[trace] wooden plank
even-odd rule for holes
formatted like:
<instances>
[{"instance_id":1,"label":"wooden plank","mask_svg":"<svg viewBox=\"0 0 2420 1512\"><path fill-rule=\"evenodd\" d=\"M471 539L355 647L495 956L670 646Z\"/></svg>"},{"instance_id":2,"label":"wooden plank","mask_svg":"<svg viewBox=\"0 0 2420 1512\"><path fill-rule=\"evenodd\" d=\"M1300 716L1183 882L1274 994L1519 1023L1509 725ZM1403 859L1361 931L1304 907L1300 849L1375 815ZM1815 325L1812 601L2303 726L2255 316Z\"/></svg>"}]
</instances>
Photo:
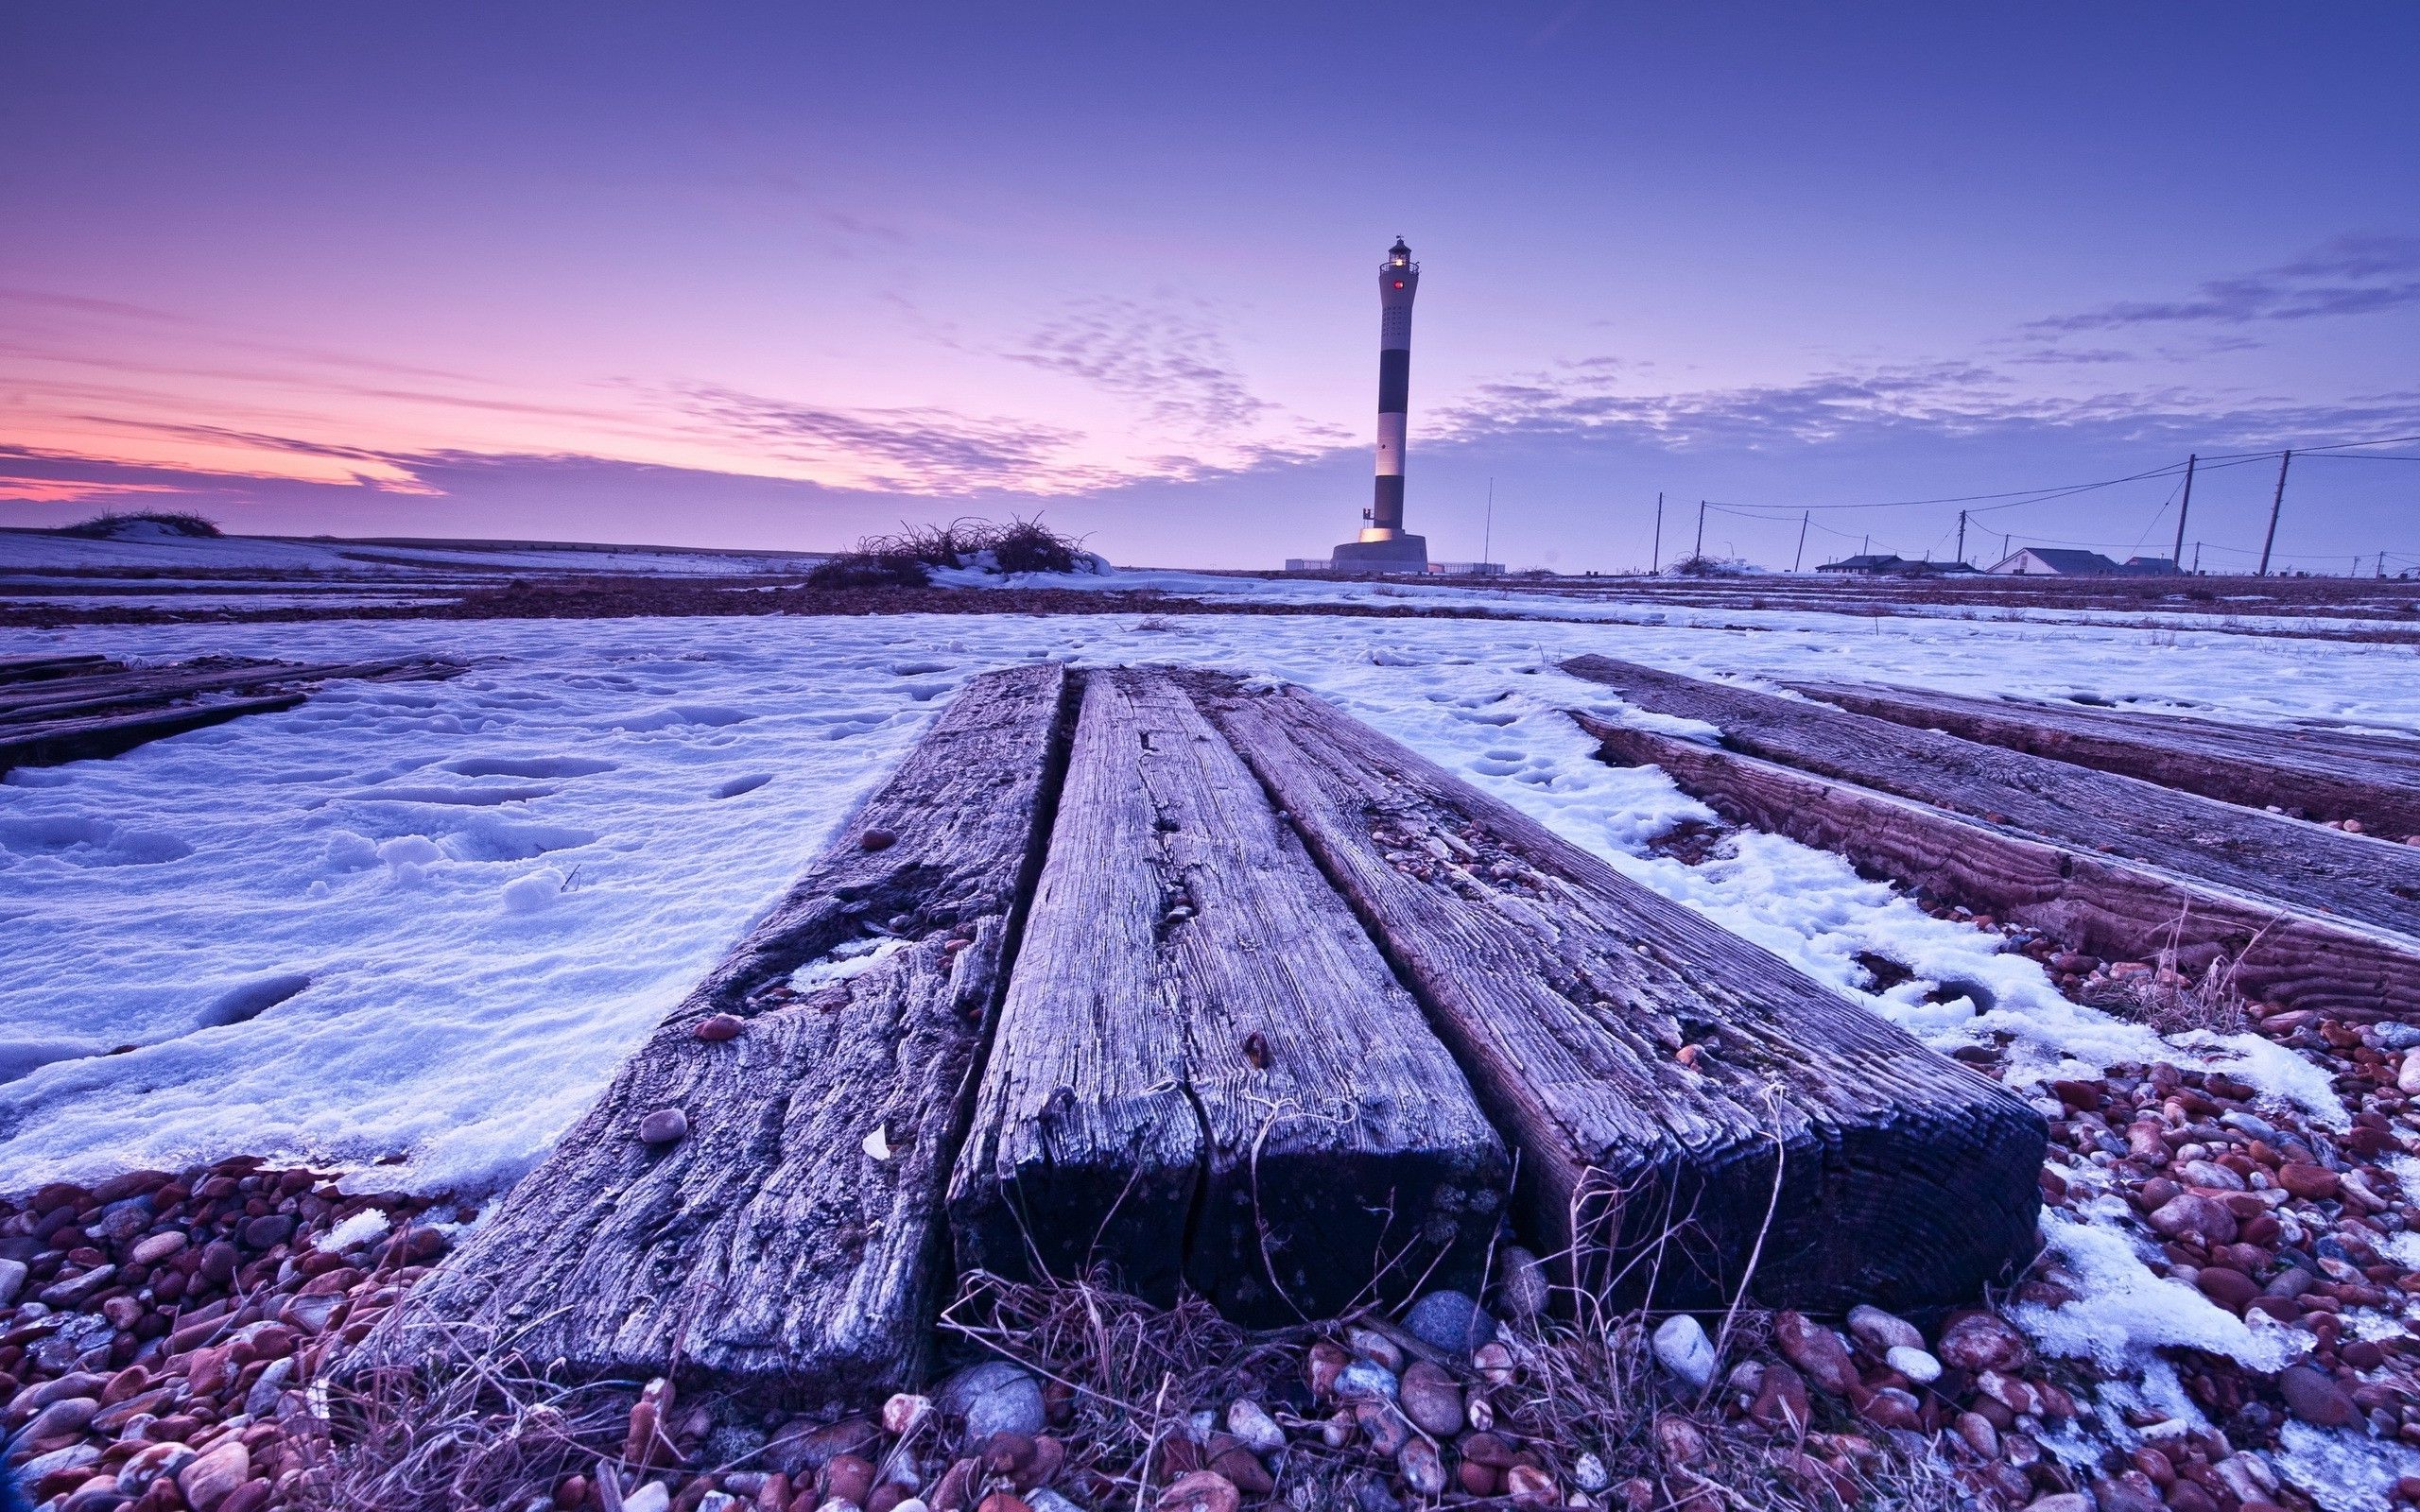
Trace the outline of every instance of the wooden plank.
<instances>
[{"instance_id":1,"label":"wooden plank","mask_svg":"<svg viewBox=\"0 0 2420 1512\"><path fill-rule=\"evenodd\" d=\"M132 713L64 719L8 728L0 736L0 771L113 756L154 740L223 723L249 714L280 711L305 702L307 694L297 692Z\"/></svg>"},{"instance_id":2,"label":"wooden plank","mask_svg":"<svg viewBox=\"0 0 2420 1512\"><path fill-rule=\"evenodd\" d=\"M2153 960L2171 950L2181 969L2198 975L2222 961L2232 963L2235 986L2250 999L2356 1020L2420 1017L2420 940L2216 886L2205 882L1944 811L1933 806L1685 739L1610 724L1583 713L1573 715L1617 763L1658 765L1680 786L1729 820L1841 853L1863 873L1902 884L1927 896L2033 928L2070 948L2116 959Z\"/></svg>"},{"instance_id":3,"label":"wooden plank","mask_svg":"<svg viewBox=\"0 0 2420 1512\"><path fill-rule=\"evenodd\" d=\"M0 770L110 757L160 738L219 724L249 714L280 711L302 703L320 682L340 679L389 681L451 678L462 665L430 658L339 664L270 663L233 670L216 669L179 677L177 669L121 669L105 676L34 685L32 696L0 708ZM273 694L197 704L178 704L174 700L201 694L268 686L291 689ZM138 690L61 699L48 696L54 689L83 688L89 684Z\"/></svg>"},{"instance_id":4,"label":"wooden plank","mask_svg":"<svg viewBox=\"0 0 2420 1512\"><path fill-rule=\"evenodd\" d=\"M960 1266L1077 1276L1106 1261L1124 1288L1167 1301L1182 1280L1240 1323L1277 1324L1333 1315L1357 1302L1478 1280L1510 1184L1504 1152L1452 1057L1238 759L1166 674L1136 670L1088 673L1062 803L950 1196Z\"/></svg>"},{"instance_id":5,"label":"wooden plank","mask_svg":"<svg viewBox=\"0 0 2420 1512\"><path fill-rule=\"evenodd\" d=\"M1610 688L1643 710L1713 724L1727 748L2031 833L2059 846L2140 863L2238 895L2264 897L2306 913L2333 917L2407 937L2420 937L2420 850L2245 809L2149 782L1896 724L1826 706L1590 656L1563 663L1567 673Z\"/></svg>"},{"instance_id":6,"label":"wooden plank","mask_svg":"<svg viewBox=\"0 0 2420 1512\"><path fill-rule=\"evenodd\" d=\"M1837 1312L1859 1301L1917 1308L1965 1299L2032 1248L2045 1121L1996 1084L1671 902L1298 689L1251 696L1231 685L1200 685L1196 696L1296 824L1308 848L1395 963L1520 1156L1518 1200L1533 1235L1574 1257L1582 1282L1664 1306L1713 1306L1745 1290L1766 1303Z\"/></svg>"},{"instance_id":7,"label":"wooden plank","mask_svg":"<svg viewBox=\"0 0 2420 1512\"><path fill-rule=\"evenodd\" d=\"M460 669L456 663L410 659L328 664L266 662L238 667L177 665L145 668L118 668L102 675L67 679L0 694L0 727L121 709L132 710L209 693L243 691L299 682L340 679L392 680L452 675Z\"/></svg>"},{"instance_id":8,"label":"wooden plank","mask_svg":"<svg viewBox=\"0 0 2420 1512\"><path fill-rule=\"evenodd\" d=\"M0 656L0 685L77 676L115 666L115 662L96 653L64 653Z\"/></svg>"},{"instance_id":9,"label":"wooden plank","mask_svg":"<svg viewBox=\"0 0 2420 1512\"><path fill-rule=\"evenodd\" d=\"M2394 841L2420 833L2420 742L2408 760L2381 759L2363 745L2352 746L2319 732L2232 726L2188 717L2130 714L2046 700L1986 699L1917 689L1824 682L1791 682L1793 690L1858 713L2130 777L2253 808L2278 807L2315 820L2358 819L2368 833Z\"/></svg>"},{"instance_id":10,"label":"wooden plank","mask_svg":"<svg viewBox=\"0 0 2420 1512\"><path fill-rule=\"evenodd\" d=\"M363 1366L422 1358L430 1328L483 1326L522 1355L595 1374L679 1372L796 1405L874 1397L922 1380L943 1269L942 1197L1023 888L1030 877L1055 782L1065 674L1054 663L985 674L969 681L889 782L852 817L798 883L619 1069L606 1091L467 1246L432 1274L362 1356ZM681 1109L689 1132L668 1146L642 1143L638 1126L658 1109ZM699 1026L723 1013L745 1021L735 1039L701 1040Z\"/></svg>"}]
</instances>

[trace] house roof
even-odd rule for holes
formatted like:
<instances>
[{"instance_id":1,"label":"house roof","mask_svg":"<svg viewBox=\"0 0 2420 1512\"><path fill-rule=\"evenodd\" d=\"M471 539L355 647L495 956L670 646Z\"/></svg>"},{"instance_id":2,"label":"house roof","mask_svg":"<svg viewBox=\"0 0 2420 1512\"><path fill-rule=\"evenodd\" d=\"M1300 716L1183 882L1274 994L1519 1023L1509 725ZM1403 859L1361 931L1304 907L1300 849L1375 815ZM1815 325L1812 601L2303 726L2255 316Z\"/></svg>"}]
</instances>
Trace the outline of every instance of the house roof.
<instances>
[{"instance_id":1,"label":"house roof","mask_svg":"<svg viewBox=\"0 0 2420 1512\"><path fill-rule=\"evenodd\" d=\"M1857 570L1876 570L1900 565L1903 559L1894 554L1859 554L1820 566L1818 571Z\"/></svg>"},{"instance_id":2,"label":"house roof","mask_svg":"<svg viewBox=\"0 0 2420 1512\"><path fill-rule=\"evenodd\" d=\"M2001 571L2028 555L2058 574L2079 575L2110 574L2121 571L2118 564L2097 552L2079 549L2029 547L2017 550L1993 568L1994 573Z\"/></svg>"}]
</instances>

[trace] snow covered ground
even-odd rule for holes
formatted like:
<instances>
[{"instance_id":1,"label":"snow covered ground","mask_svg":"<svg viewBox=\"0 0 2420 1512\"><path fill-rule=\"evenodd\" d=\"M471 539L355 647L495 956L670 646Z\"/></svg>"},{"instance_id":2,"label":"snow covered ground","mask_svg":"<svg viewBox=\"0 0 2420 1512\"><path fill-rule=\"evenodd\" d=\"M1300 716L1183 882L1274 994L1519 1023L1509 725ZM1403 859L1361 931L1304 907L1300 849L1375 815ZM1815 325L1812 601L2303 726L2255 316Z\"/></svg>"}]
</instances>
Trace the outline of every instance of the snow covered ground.
<instances>
[{"instance_id":1,"label":"snow covered ground","mask_svg":"<svg viewBox=\"0 0 2420 1512\"><path fill-rule=\"evenodd\" d=\"M449 683L335 684L305 706L152 744L112 761L17 772L0 789L0 1186L236 1153L366 1165L419 1187L499 1185L527 1168L596 1091L615 1061L781 889L966 676L1028 658L1206 663L1301 681L1640 877L1846 990L1868 983L1854 955L1875 950L1918 973L1872 1004L1939 1045L1994 1027L2018 1036L2034 1070L2153 1055L2147 1031L2073 1005L1988 935L1927 917L1826 854L1759 833L1699 868L1644 854L1646 841L1699 809L1655 772L1604 766L1562 709L1619 710L1552 662L1588 649L1700 673L1876 678L1959 690L2189 699L2255 718L2326 717L2420 731L2420 684L2408 648L1928 621L1839 621L1757 632L1532 623L1124 615L96 627L9 637L6 653L73 647L142 658L224 652L319 660L424 653L468 659L473 670ZM2325 1080L2287 1052L2246 1039L2232 1050L2235 1073L2337 1119ZM1942 982L1979 985L1994 1005L1923 1001Z\"/></svg>"},{"instance_id":2,"label":"snow covered ground","mask_svg":"<svg viewBox=\"0 0 2420 1512\"><path fill-rule=\"evenodd\" d=\"M0 530L0 572L107 572L287 573L305 576L406 576L421 572L473 573L648 573L732 576L805 571L825 554L806 552L730 552L631 546L449 541L384 542L326 538L194 537L142 522L128 522L112 538L99 539L32 530Z\"/></svg>"},{"instance_id":3,"label":"snow covered ground","mask_svg":"<svg viewBox=\"0 0 2420 1512\"><path fill-rule=\"evenodd\" d=\"M1798 613L1740 629L1646 624L1189 615L803 617L87 627L0 637L0 654L77 649L144 659L221 652L320 661L437 653L472 664L446 683L334 684L302 707L153 743L114 760L16 772L0 784L0 1191L240 1154L371 1170L370 1185L486 1191L518 1177L596 1093L617 1061L762 911L970 675L1031 659L1208 664L1299 681L1596 852L1945 1048L2008 1034L2019 1088L2122 1060L2177 1059L2225 1069L2321 1128L2346 1122L2323 1071L2255 1036L2163 1045L2149 1030L2073 1004L1996 936L1928 916L1830 855L1754 832L1697 868L1648 852L1648 842L1685 817L1711 817L1655 771L1605 766L1564 710L1632 716L1602 689L1561 675L1558 660L1590 650L1702 675L1882 679L1979 694L2089 695L2272 721L2320 719L2420 735L2420 681L2410 647L2160 630ZM2236 1318L2178 1280L2160 1278L2097 1197L2082 1220L2046 1212L2046 1237L2090 1295L2019 1316L2045 1349L2135 1363L2142 1400L2196 1419L2156 1347L2188 1345L2273 1371L2308 1337ZM2353 1487L2409 1468L2371 1444L2296 1426L2289 1446L2320 1484ZM1876 996L1859 953L1890 956L1915 976ZM2357 1491L2326 1501L2334 1512L2372 1503Z\"/></svg>"}]
</instances>

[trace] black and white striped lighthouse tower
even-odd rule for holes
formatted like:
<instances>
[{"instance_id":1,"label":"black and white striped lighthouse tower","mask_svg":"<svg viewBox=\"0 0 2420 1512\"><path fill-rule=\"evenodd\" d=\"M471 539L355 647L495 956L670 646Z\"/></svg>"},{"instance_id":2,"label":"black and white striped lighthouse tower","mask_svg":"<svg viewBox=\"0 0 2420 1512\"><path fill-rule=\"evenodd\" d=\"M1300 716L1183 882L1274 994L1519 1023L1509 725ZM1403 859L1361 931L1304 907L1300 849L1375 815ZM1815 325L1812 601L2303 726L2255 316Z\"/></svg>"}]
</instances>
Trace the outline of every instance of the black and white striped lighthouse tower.
<instances>
[{"instance_id":1,"label":"black and white striped lighthouse tower","mask_svg":"<svg viewBox=\"0 0 2420 1512\"><path fill-rule=\"evenodd\" d=\"M1411 317L1420 273L1404 240L1398 238L1381 266L1379 282L1382 314L1378 416L1374 505L1363 514L1367 523L1356 541L1340 544L1332 555L1337 569L1382 572L1425 572L1428 563L1425 538L1404 532L1405 457Z\"/></svg>"}]
</instances>

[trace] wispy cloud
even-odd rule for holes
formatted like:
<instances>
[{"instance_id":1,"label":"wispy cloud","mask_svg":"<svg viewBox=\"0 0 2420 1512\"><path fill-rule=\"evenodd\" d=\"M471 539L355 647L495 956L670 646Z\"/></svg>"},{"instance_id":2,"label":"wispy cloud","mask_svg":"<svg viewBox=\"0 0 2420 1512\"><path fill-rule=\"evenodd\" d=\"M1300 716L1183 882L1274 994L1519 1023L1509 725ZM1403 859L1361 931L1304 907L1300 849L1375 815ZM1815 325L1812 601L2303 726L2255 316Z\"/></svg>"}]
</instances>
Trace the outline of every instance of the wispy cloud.
<instances>
[{"instance_id":1,"label":"wispy cloud","mask_svg":"<svg viewBox=\"0 0 2420 1512\"><path fill-rule=\"evenodd\" d=\"M1012 361L1077 377L1136 405L1155 421L1220 437L1233 436L1269 415L1275 407L1252 393L1228 352L1223 337L1201 314L1169 303L1147 304L1121 299L1099 299L1084 302L1034 334L1022 348L1005 353Z\"/></svg>"},{"instance_id":2,"label":"wispy cloud","mask_svg":"<svg viewBox=\"0 0 2420 1512\"><path fill-rule=\"evenodd\" d=\"M2100 331L2166 323L2243 324L2370 314L2420 301L2420 237L2387 233L2354 233L2339 236L2299 258L2244 275L2204 283L2192 295L2181 299L2112 302L2098 309L2031 321L2026 329L2044 332Z\"/></svg>"},{"instance_id":3,"label":"wispy cloud","mask_svg":"<svg viewBox=\"0 0 2420 1512\"><path fill-rule=\"evenodd\" d=\"M1117 475L1070 460L1067 453L1083 439L1081 433L1048 424L996 418L971 417L937 407L853 410L784 401L701 385L679 390L687 412L773 458L850 472L862 486L915 494L954 494L993 489L1057 490L1115 483Z\"/></svg>"}]
</instances>

